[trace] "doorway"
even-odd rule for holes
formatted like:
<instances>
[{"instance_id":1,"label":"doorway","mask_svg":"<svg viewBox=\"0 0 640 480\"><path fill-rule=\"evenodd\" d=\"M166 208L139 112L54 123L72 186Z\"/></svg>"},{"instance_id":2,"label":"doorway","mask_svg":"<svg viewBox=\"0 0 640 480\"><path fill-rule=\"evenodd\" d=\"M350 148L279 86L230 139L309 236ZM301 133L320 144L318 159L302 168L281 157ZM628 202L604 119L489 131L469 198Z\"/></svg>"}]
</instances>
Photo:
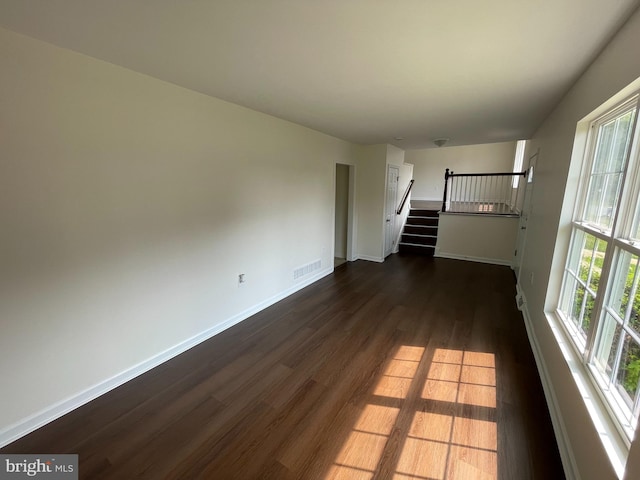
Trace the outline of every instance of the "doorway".
<instances>
[{"instance_id":1,"label":"doorway","mask_svg":"<svg viewBox=\"0 0 640 480\"><path fill-rule=\"evenodd\" d=\"M335 208L334 213L335 222L334 229L334 268L353 260L353 230L352 225L353 221L354 181L354 167L350 165L340 164L336 164L335 175Z\"/></svg>"}]
</instances>

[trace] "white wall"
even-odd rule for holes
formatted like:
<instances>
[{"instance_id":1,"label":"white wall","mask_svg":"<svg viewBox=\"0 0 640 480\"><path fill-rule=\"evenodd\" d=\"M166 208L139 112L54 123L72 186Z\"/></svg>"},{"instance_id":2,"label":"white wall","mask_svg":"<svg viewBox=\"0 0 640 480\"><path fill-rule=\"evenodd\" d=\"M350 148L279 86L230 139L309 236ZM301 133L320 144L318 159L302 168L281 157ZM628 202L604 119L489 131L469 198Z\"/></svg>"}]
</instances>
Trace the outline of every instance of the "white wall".
<instances>
[{"instance_id":1,"label":"white wall","mask_svg":"<svg viewBox=\"0 0 640 480\"><path fill-rule=\"evenodd\" d=\"M463 259L503 265L511 265L513 260L519 221L517 217L479 215L449 214L445 213L439 215L438 236L435 255L439 257Z\"/></svg>"},{"instance_id":2,"label":"white wall","mask_svg":"<svg viewBox=\"0 0 640 480\"><path fill-rule=\"evenodd\" d=\"M357 147L358 158L356 176L356 200L358 215L358 226L357 247L358 257L363 259L381 262L383 261L384 237L383 233L384 223L384 207L385 191L387 146L383 144L364 146Z\"/></svg>"},{"instance_id":3,"label":"white wall","mask_svg":"<svg viewBox=\"0 0 640 480\"><path fill-rule=\"evenodd\" d=\"M400 175L398 190L397 205L412 174L413 167L404 163L405 154L403 150L391 145L383 144L360 146L355 147L357 153L356 188L357 222L357 256L362 259L379 262L384 261L385 204L387 172L387 165L395 165L399 167ZM401 227L402 217L406 217L408 210L408 205L402 215L396 218L396 229L398 234Z\"/></svg>"},{"instance_id":4,"label":"white wall","mask_svg":"<svg viewBox=\"0 0 640 480\"><path fill-rule=\"evenodd\" d=\"M386 163L392 165L400 166L404 165L406 152L398 147L388 144L386 146Z\"/></svg>"},{"instance_id":5,"label":"white wall","mask_svg":"<svg viewBox=\"0 0 640 480\"><path fill-rule=\"evenodd\" d=\"M508 172L512 171L514 159L516 142L499 143L435 148L406 151L405 161L414 165L413 173L415 181L412 196L414 200L433 200L442 201L444 186L444 175L447 167L456 173L477 173Z\"/></svg>"},{"instance_id":6,"label":"white wall","mask_svg":"<svg viewBox=\"0 0 640 480\"><path fill-rule=\"evenodd\" d=\"M357 148L343 141L109 64L0 29L0 209L0 376L2 383L0 442L98 392L99 388L149 364L196 335L209 334L299 287L306 280L293 281L293 269L321 259L321 275L332 270L334 186L335 163L354 164ZM237 287L238 273L246 274L246 285ZM360 188L363 201L373 194Z\"/></svg>"},{"instance_id":7,"label":"white wall","mask_svg":"<svg viewBox=\"0 0 640 480\"><path fill-rule=\"evenodd\" d=\"M539 151L536 167L532 208L527 231L526 249L524 253L521 278L528 280L520 285L526 297L533 337L538 346L538 352L546 365L548 386L553 392L568 444L582 479L606 480L617 478L589 414L563 354L544 313L554 307L566 251L569 231L568 224L571 213L571 194L564 198L565 188L575 189L576 169L569 169L577 122L590 113L626 86L640 77L640 56L636 53L640 44L640 11L637 11L580 79L571 89L533 137L529 152ZM640 478L640 439L631 444L626 478ZM532 274L534 279L533 284L529 281Z\"/></svg>"}]
</instances>

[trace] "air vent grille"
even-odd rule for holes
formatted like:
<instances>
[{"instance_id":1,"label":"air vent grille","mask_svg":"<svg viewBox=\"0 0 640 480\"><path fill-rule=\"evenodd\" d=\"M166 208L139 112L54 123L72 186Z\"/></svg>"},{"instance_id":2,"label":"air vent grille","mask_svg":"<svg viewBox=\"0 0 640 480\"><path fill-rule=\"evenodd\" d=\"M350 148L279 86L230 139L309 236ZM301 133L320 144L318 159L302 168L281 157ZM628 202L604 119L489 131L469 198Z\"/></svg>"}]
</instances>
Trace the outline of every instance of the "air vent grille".
<instances>
[{"instance_id":1,"label":"air vent grille","mask_svg":"<svg viewBox=\"0 0 640 480\"><path fill-rule=\"evenodd\" d=\"M321 268L321 260L317 260L313 262L302 266L295 269L293 273L294 280L301 278Z\"/></svg>"}]
</instances>

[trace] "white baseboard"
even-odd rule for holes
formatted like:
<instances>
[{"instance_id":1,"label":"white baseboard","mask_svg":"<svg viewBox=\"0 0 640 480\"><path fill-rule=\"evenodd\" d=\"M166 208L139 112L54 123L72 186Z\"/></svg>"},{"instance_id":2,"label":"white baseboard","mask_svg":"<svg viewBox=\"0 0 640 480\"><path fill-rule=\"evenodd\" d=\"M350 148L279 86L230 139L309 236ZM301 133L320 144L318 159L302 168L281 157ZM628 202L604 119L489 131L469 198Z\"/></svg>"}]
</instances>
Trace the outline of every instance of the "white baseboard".
<instances>
[{"instance_id":1,"label":"white baseboard","mask_svg":"<svg viewBox=\"0 0 640 480\"><path fill-rule=\"evenodd\" d=\"M568 480L580 480L579 470L577 464L565 425L559 408L557 399L544 358L541 353L538 341L534 331L525 295L519 284L516 287L517 294L516 299L518 307L522 313L527 334L533 352L549 411L565 475Z\"/></svg>"},{"instance_id":2,"label":"white baseboard","mask_svg":"<svg viewBox=\"0 0 640 480\"><path fill-rule=\"evenodd\" d=\"M511 266L512 262L506 260L471 256L455 254L443 252L436 250L434 256L438 258L443 258L461 260L490 264L505 266Z\"/></svg>"},{"instance_id":3,"label":"white baseboard","mask_svg":"<svg viewBox=\"0 0 640 480\"><path fill-rule=\"evenodd\" d=\"M383 263L384 262L384 258L383 257L379 257L366 255L358 255L357 259L365 260L367 261L371 261L379 263Z\"/></svg>"},{"instance_id":4,"label":"white baseboard","mask_svg":"<svg viewBox=\"0 0 640 480\"><path fill-rule=\"evenodd\" d=\"M237 314L190 338L185 340L166 350L110 378L21 420L10 426L0 430L0 448L20 438L62 416L129 381L229 328L328 275L333 272L333 266L322 270L306 279L302 279L293 286Z\"/></svg>"}]
</instances>

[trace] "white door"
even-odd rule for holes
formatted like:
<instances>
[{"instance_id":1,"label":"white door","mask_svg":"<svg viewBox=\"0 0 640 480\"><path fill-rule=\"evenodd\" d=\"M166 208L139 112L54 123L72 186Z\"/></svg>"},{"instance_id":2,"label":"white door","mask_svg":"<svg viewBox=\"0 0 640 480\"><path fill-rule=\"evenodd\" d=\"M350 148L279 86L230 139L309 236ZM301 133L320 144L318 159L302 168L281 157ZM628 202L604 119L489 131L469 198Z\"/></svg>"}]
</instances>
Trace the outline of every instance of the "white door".
<instances>
[{"instance_id":1,"label":"white door","mask_svg":"<svg viewBox=\"0 0 640 480\"><path fill-rule=\"evenodd\" d=\"M522 212L520 218L519 227L516 244L516 247L513 265L518 283L520 283L520 273L522 264L522 260L526 245L528 220L531 212L534 181L534 169L539 152L537 152L529 158L528 175L526 179L525 191Z\"/></svg>"},{"instance_id":2,"label":"white door","mask_svg":"<svg viewBox=\"0 0 640 480\"><path fill-rule=\"evenodd\" d=\"M399 173L399 167L390 165L388 167L386 187L385 208L385 229L384 256L385 258L392 253L394 247L395 237L395 225L397 196Z\"/></svg>"}]
</instances>

